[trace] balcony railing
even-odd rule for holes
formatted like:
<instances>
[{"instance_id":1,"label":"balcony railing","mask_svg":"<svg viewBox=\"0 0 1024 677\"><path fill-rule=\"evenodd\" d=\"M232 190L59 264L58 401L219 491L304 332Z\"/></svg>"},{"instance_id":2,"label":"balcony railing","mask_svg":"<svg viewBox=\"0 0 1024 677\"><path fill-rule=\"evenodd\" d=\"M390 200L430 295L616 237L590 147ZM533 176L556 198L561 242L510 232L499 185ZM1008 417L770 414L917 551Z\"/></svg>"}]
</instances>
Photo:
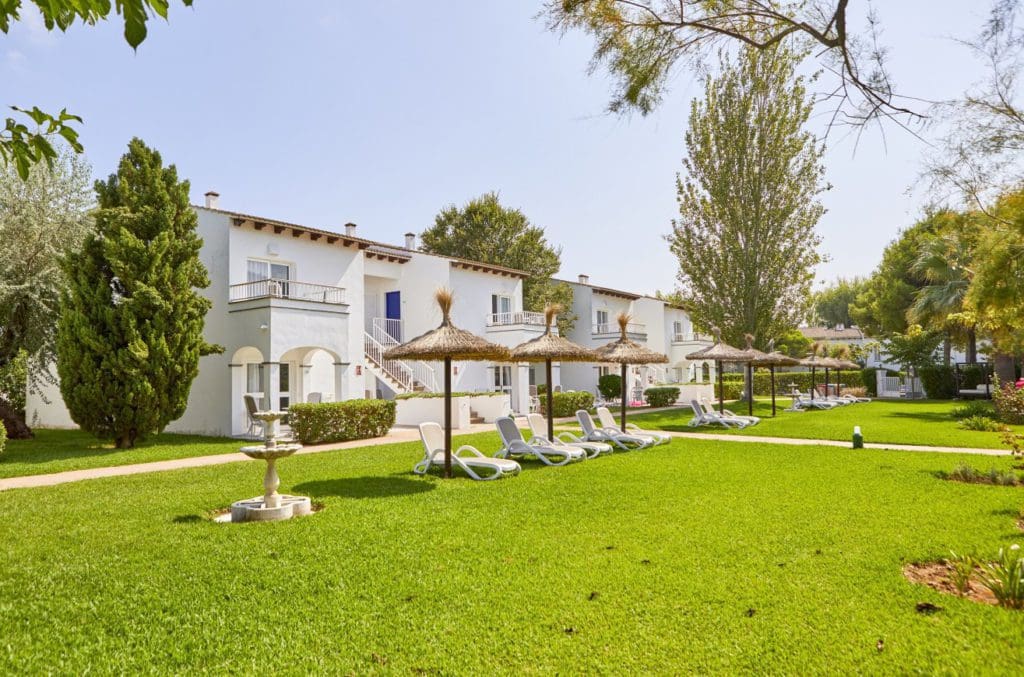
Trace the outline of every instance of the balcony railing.
<instances>
[{"instance_id":1,"label":"balcony railing","mask_svg":"<svg viewBox=\"0 0 1024 677\"><path fill-rule=\"evenodd\" d=\"M602 323L598 324L594 324L592 333L596 335L603 334L618 334L620 330L618 323ZM646 324L635 323L628 323L626 327L627 334L647 334Z\"/></svg>"},{"instance_id":2,"label":"balcony railing","mask_svg":"<svg viewBox=\"0 0 1024 677\"><path fill-rule=\"evenodd\" d=\"M532 325L545 327L545 319L544 314L540 312L524 311L515 311L517 312L497 313L492 313L487 316L487 326Z\"/></svg>"},{"instance_id":3,"label":"balcony railing","mask_svg":"<svg viewBox=\"0 0 1024 677\"><path fill-rule=\"evenodd\" d=\"M710 340L711 337L695 332L689 334L685 333L673 333L673 342L679 343L680 342L700 342Z\"/></svg>"},{"instance_id":4,"label":"balcony railing","mask_svg":"<svg viewBox=\"0 0 1024 677\"><path fill-rule=\"evenodd\" d=\"M231 285L229 293L229 302L236 302L267 298L276 298L306 301L338 305L345 304L345 289L332 286L291 280L275 279L264 279L239 284Z\"/></svg>"}]
</instances>

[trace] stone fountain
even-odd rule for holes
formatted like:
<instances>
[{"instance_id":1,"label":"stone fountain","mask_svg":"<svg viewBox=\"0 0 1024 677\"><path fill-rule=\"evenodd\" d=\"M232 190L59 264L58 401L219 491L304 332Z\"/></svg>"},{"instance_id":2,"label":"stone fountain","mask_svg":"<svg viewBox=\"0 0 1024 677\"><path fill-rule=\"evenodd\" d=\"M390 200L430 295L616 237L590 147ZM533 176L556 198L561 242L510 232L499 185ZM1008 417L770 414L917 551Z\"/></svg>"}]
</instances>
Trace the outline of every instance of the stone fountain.
<instances>
[{"instance_id":1,"label":"stone fountain","mask_svg":"<svg viewBox=\"0 0 1024 677\"><path fill-rule=\"evenodd\" d=\"M232 522L263 521L275 521L288 519L292 517L310 514L312 509L309 497L282 495L277 493L280 482L275 465L277 459L292 455L301 448L301 445L289 442L279 444L277 434L278 422L285 414L280 411L261 411L253 414L254 418L262 422L264 430L264 445L243 446L239 451L254 459L262 459L266 461L267 467L263 483L264 495L232 503L230 516Z\"/></svg>"}]
</instances>

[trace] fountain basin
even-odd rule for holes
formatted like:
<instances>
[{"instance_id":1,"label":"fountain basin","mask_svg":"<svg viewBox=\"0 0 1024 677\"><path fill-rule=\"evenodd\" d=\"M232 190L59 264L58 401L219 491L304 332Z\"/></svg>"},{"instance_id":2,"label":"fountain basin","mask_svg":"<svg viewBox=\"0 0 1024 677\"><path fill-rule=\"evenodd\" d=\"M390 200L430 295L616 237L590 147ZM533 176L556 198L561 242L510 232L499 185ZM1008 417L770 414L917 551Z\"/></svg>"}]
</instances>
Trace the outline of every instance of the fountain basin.
<instances>
[{"instance_id":1,"label":"fountain basin","mask_svg":"<svg viewBox=\"0 0 1024 677\"><path fill-rule=\"evenodd\" d=\"M278 506L267 506L263 495L235 502L231 505L230 520L234 522L251 522L278 521L311 514L312 506L310 498L302 496L276 495Z\"/></svg>"}]
</instances>

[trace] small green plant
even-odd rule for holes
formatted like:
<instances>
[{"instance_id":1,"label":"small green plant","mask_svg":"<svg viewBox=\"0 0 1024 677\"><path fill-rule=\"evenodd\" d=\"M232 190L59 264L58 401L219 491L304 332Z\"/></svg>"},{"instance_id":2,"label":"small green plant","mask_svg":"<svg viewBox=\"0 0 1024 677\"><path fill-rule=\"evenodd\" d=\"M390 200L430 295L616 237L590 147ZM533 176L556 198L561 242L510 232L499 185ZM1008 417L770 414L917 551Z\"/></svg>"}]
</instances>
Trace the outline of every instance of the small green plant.
<instances>
[{"instance_id":1,"label":"small green plant","mask_svg":"<svg viewBox=\"0 0 1024 677\"><path fill-rule=\"evenodd\" d=\"M591 410L594 405L594 397L592 393L585 391L567 391L559 393L555 392L552 401L553 409L553 416L558 417L569 417L574 416L577 410ZM547 394L539 396L541 406L543 411L547 412Z\"/></svg>"},{"instance_id":2,"label":"small green plant","mask_svg":"<svg viewBox=\"0 0 1024 677\"><path fill-rule=\"evenodd\" d=\"M970 582L975 570L976 564L975 558L970 555L959 555L951 551L951 557L948 561L952 569L950 575L950 580L959 596L964 596L970 586Z\"/></svg>"},{"instance_id":3,"label":"small green plant","mask_svg":"<svg viewBox=\"0 0 1024 677\"><path fill-rule=\"evenodd\" d=\"M598 385L598 389L601 395L606 399L615 399L621 397L622 380L620 374L606 374L599 377Z\"/></svg>"},{"instance_id":4,"label":"small green plant","mask_svg":"<svg viewBox=\"0 0 1024 677\"><path fill-rule=\"evenodd\" d=\"M962 464L956 467L950 472L938 471L937 476L941 479L956 481L967 483L989 484L1001 486L1011 486L1024 485L1024 474L1018 475L1012 472L1000 470L993 468L986 472L979 471L968 465Z\"/></svg>"},{"instance_id":5,"label":"small green plant","mask_svg":"<svg viewBox=\"0 0 1024 677\"><path fill-rule=\"evenodd\" d=\"M645 389L644 394L647 404L652 407L664 407L674 405L679 396L680 389L676 387L656 387Z\"/></svg>"},{"instance_id":6,"label":"small green plant","mask_svg":"<svg viewBox=\"0 0 1024 677\"><path fill-rule=\"evenodd\" d=\"M960 406L953 408L950 412L951 417L957 420L960 420L976 416L983 416L991 418L995 417L995 411L991 403L983 400L971 400Z\"/></svg>"},{"instance_id":7,"label":"small green plant","mask_svg":"<svg viewBox=\"0 0 1024 677\"><path fill-rule=\"evenodd\" d=\"M977 575L979 583L991 592L1000 606L1016 609L1024 609L1024 556L1019 545L1014 544L1007 548L1000 548L997 561L987 562L980 562Z\"/></svg>"},{"instance_id":8,"label":"small green plant","mask_svg":"<svg viewBox=\"0 0 1024 677\"><path fill-rule=\"evenodd\" d=\"M958 427L965 430L992 432L998 432L1007 430L1004 425L986 416L974 415L963 419L958 423Z\"/></svg>"}]
</instances>

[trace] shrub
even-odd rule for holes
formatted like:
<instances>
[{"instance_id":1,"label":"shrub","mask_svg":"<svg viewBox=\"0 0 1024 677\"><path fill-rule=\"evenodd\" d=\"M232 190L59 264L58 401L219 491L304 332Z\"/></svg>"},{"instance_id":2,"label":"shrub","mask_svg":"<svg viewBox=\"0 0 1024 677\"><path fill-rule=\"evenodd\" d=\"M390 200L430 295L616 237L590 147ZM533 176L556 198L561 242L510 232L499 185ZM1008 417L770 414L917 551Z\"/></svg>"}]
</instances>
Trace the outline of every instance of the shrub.
<instances>
[{"instance_id":1,"label":"shrub","mask_svg":"<svg viewBox=\"0 0 1024 677\"><path fill-rule=\"evenodd\" d=\"M743 391L743 381L723 381L722 393L723 391L722 399L731 400L740 399ZM714 386L714 395L716 399L719 398L719 386L717 381Z\"/></svg>"},{"instance_id":2,"label":"shrub","mask_svg":"<svg viewBox=\"0 0 1024 677\"><path fill-rule=\"evenodd\" d=\"M777 371L775 376L777 393L789 393L789 383L795 383L797 388L803 391L809 391L811 383L811 372L781 372ZM771 373L760 368L754 374L753 383L755 396L769 396L771 391ZM840 380L846 387L859 387L863 385L859 371L842 371ZM723 383L738 383L742 392L743 374L727 374L723 376ZM819 369L815 375L815 383L819 385L824 383L824 371ZM834 373L830 372L829 377L829 383L836 383Z\"/></svg>"},{"instance_id":3,"label":"shrub","mask_svg":"<svg viewBox=\"0 0 1024 677\"><path fill-rule=\"evenodd\" d=\"M991 403L981 400L971 400L960 406L953 408L950 412L951 417L958 420L976 416L982 416L992 418L996 416L995 411Z\"/></svg>"},{"instance_id":4,"label":"shrub","mask_svg":"<svg viewBox=\"0 0 1024 677\"><path fill-rule=\"evenodd\" d=\"M394 400L421 399L444 398L444 392L435 392L423 391L421 392L413 392L400 394L395 397ZM485 391L479 392L457 391L451 393L451 398L460 397L478 397L501 396L507 394L499 391Z\"/></svg>"},{"instance_id":5,"label":"shrub","mask_svg":"<svg viewBox=\"0 0 1024 677\"><path fill-rule=\"evenodd\" d=\"M922 367L918 372L922 385L927 396L932 399L953 399L957 394L956 378L954 368L940 365Z\"/></svg>"},{"instance_id":6,"label":"shrub","mask_svg":"<svg viewBox=\"0 0 1024 677\"><path fill-rule=\"evenodd\" d=\"M974 557L970 555L958 555L954 552L951 552L951 557L949 561L951 568L950 579L958 595L962 597L970 586L970 581L976 567L976 563Z\"/></svg>"},{"instance_id":7,"label":"shrub","mask_svg":"<svg viewBox=\"0 0 1024 677\"><path fill-rule=\"evenodd\" d=\"M598 390L604 399L613 399L621 397L622 380L620 374L607 374L599 376L598 386Z\"/></svg>"},{"instance_id":8,"label":"shrub","mask_svg":"<svg viewBox=\"0 0 1024 677\"><path fill-rule=\"evenodd\" d=\"M537 391L538 395L545 394L547 391L547 384L545 383L546 384L541 384L537 385Z\"/></svg>"},{"instance_id":9,"label":"shrub","mask_svg":"<svg viewBox=\"0 0 1024 677\"><path fill-rule=\"evenodd\" d=\"M553 417L569 417L574 416L576 411L581 409L588 410L592 409L594 402L594 396L590 392L584 391L567 391L569 392L554 393L553 400ZM547 394L539 397L543 412L547 412Z\"/></svg>"},{"instance_id":10,"label":"shrub","mask_svg":"<svg viewBox=\"0 0 1024 677\"><path fill-rule=\"evenodd\" d=\"M979 471L968 465L962 464L955 467L952 472L939 471L936 475L941 479L949 480L967 483L986 484L1004 486L1024 485L1024 474L1018 475L1012 472L992 468L986 472Z\"/></svg>"},{"instance_id":11,"label":"shrub","mask_svg":"<svg viewBox=\"0 0 1024 677\"><path fill-rule=\"evenodd\" d=\"M1024 389L1017 389L1012 382L995 387L992 392L993 402L998 419L1004 423L1013 424L1024 424Z\"/></svg>"},{"instance_id":12,"label":"shrub","mask_svg":"<svg viewBox=\"0 0 1024 677\"><path fill-rule=\"evenodd\" d=\"M877 369L876 367L866 367L861 369L861 376L862 382L867 391L869 397L877 397L877 379L876 375Z\"/></svg>"},{"instance_id":13,"label":"shrub","mask_svg":"<svg viewBox=\"0 0 1024 677\"><path fill-rule=\"evenodd\" d=\"M675 387L655 387L644 390L644 394L647 404L652 407L664 407L674 405L679 396L680 389Z\"/></svg>"},{"instance_id":14,"label":"shrub","mask_svg":"<svg viewBox=\"0 0 1024 677\"><path fill-rule=\"evenodd\" d=\"M6 431L5 427L1 421L0 424L0 454L2 454L6 443Z\"/></svg>"},{"instance_id":15,"label":"shrub","mask_svg":"<svg viewBox=\"0 0 1024 677\"><path fill-rule=\"evenodd\" d=\"M986 416L976 415L961 419L958 424L958 427L965 430L993 432L997 432L1004 430L1004 426L998 422Z\"/></svg>"},{"instance_id":16,"label":"shrub","mask_svg":"<svg viewBox=\"0 0 1024 677\"><path fill-rule=\"evenodd\" d=\"M385 435L395 423L396 404L394 400L375 400L353 400L314 404L293 404L289 409L289 424L298 440L304 444L312 444L374 438Z\"/></svg>"}]
</instances>

